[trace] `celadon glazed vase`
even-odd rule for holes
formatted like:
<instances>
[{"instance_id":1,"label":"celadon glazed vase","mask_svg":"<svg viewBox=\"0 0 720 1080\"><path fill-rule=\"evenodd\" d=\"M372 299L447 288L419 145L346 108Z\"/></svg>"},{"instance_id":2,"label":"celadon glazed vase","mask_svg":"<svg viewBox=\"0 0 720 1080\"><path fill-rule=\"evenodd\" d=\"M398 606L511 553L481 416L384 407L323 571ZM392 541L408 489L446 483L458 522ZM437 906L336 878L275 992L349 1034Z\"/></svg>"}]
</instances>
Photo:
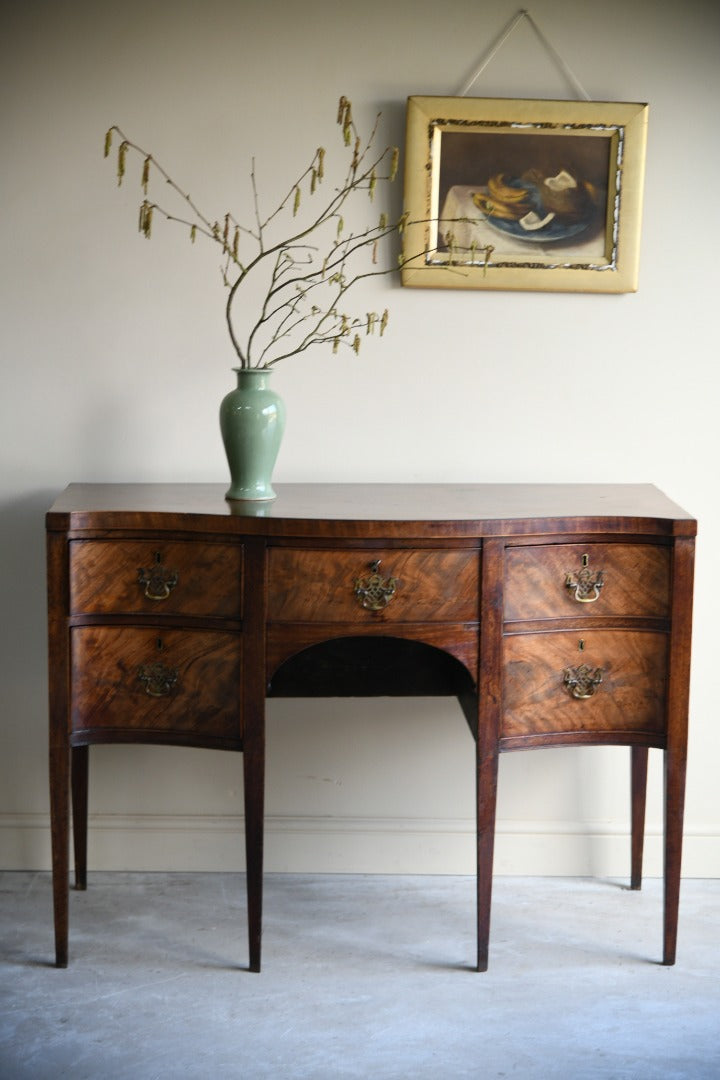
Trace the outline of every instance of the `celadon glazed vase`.
<instances>
[{"instance_id":1,"label":"celadon glazed vase","mask_svg":"<svg viewBox=\"0 0 720 1080\"><path fill-rule=\"evenodd\" d=\"M231 484L225 496L229 500L269 501L276 497L271 480L285 425L285 410L281 397L268 385L272 372L266 368L235 368L238 386L227 394L220 405L220 425L231 476Z\"/></svg>"}]
</instances>

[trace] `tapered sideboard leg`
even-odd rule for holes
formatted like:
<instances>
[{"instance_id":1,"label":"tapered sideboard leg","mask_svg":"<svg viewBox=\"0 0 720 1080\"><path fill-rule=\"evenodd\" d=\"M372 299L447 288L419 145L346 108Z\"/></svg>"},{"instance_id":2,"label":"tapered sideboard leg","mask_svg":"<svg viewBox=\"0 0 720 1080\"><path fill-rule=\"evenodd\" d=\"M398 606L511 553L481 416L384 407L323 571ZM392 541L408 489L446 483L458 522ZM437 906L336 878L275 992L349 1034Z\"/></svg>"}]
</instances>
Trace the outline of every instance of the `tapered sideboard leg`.
<instances>
[{"instance_id":1,"label":"tapered sideboard leg","mask_svg":"<svg viewBox=\"0 0 720 1080\"><path fill-rule=\"evenodd\" d=\"M670 673L668 683L668 720L667 747L665 753L665 855L664 878L664 936L663 963L668 966L675 963L676 955L686 777L688 716L694 556L694 539L689 537L675 539L675 554L673 563L672 618L673 629L670 652Z\"/></svg>"},{"instance_id":2,"label":"tapered sideboard leg","mask_svg":"<svg viewBox=\"0 0 720 1080\"><path fill-rule=\"evenodd\" d=\"M69 840L69 802L70 762L68 746L50 745L50 798L53 894L56 959L56 967L63 968L68 966Z\"/></svg>"},{"instance_id":3,"label":"tapered sideboard leg","mask_svg":"<svg viewBox=\"0 0 720 1080\"><path fill-rule=\"evenodd\" d=\"M682 849L686 764L686 757L683 747L674 752L668 750L665 754L665 859L664 882L664 935L663 964L669 966L675 963L676 956Z\"/></svg>"},{"instance_id":4,"label":"tapered sideboard leg","mask_svg":"<svg viewBox=\"0 0 720 1080\"><path fill-rule=\"evenodd\" d=\"M502 700L502 634L504 545L502 540L492 539L483 544L481 594L483 598L483 619L480 637L480 657L478 683L476 759L477 867L477 883L478 971L487 971L491 908L499 752L499 740Z\"/></svg>"},{"instance_id":5,"label":"tapered sideboard leg","mask_svg":"<svg viewBox=\"0 0 720 1080\"><path fill-rule=\"evenodd\" d=\"M483 748L482 740L478 740L477 778L477 971L484 972L488 967L489 938L491 910L498 765L498 755L496 747Z\"/></svg>"},{"instance_id":6,"label":"tapered sideboard leg","mask_svg":"<svg viewBox=\"0 0 720 1080\"><path fill-rule=\"evenodd\" d=\"M251 972L261 972L262 904L263 878L264 818L264 747L261 739L258 745L247 745L243 754L245 799L246 880L247 891L249 956L249 968Z\"/></svg>"},{"instance_id":7,"label":"tapered sideboard leg","mask_svg":"<svg viewBox=\"0 0 720 1080\"><path fill-rule=\"evenodd\" d=\"M75 889L85 890L87 886L87 832L88 810L88 746L72 747L71 754L71 786L73 839L75 871Z\"/></svg>"},{"instance_id":8,"label":"tapered sideboard leg","mask_svg":"<svg viewBox=\"0 0 720 1080\"><path fill-rule=\"evenodd\" d=\"M248 912L249 966L250 972L260 972L261 963L264 822L265 738L265 703L266 681L265 630L266 617L265 602L267 572L265 543L262 539L248 542L245 546L245 572L248 580L255 583L255 587L247 592L244 614L244 671L242 693L243 753L245 813L246 873Z\"/></svg>"},{"instance_id":9,"label":"tapered sideboard leg","mask_svg":"<svg viewBox=\"0 0 720 1080\"><path fill-rule=\"evenodd\" d=\"M631 752L631 889L637 890L641 889L645 823L648 761L648 747L632 746Z\"/></svg>"}]
</instances>

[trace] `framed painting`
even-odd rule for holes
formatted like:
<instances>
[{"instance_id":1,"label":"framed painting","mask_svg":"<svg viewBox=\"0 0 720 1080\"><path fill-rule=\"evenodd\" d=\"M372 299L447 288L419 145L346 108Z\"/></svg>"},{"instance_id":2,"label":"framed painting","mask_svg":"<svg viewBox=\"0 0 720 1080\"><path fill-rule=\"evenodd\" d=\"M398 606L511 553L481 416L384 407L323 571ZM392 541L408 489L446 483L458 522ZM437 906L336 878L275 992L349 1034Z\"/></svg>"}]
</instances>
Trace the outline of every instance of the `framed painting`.
<instances>
[{"instance_id":1,"label":"framed painting","mask_svg":"<svg viewBox=\"0 0 720 1080\"><path fill-rule=\"evenodd\" d=\"M407 286L616 293L636 291L637 285L648 105L637 103L424 97L408 98L404 184L406 224L403 234L402 283Z\"/></svg>"}]
</instances>

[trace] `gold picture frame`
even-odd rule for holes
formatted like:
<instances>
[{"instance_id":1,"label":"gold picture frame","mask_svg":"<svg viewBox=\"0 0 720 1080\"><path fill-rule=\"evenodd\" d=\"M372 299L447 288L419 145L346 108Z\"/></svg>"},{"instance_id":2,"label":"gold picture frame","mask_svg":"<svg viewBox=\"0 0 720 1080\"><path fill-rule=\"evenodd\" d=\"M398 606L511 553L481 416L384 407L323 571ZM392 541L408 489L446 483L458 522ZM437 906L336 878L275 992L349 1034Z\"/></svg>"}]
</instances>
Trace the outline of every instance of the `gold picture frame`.
<instances>
[{"instance_id":1,"label":"gold picture frame","mask_svg":"<svg viewBox=\"0 0 720 1080\"><path fill-rule=\"evenodd\" d=\"M406 224L403 235L402 284L413 287L618 293L636 291L637 285L648 106L641 103L528 100L414 96L408 98L404 189Z\"/></svg>"}]
</instances>

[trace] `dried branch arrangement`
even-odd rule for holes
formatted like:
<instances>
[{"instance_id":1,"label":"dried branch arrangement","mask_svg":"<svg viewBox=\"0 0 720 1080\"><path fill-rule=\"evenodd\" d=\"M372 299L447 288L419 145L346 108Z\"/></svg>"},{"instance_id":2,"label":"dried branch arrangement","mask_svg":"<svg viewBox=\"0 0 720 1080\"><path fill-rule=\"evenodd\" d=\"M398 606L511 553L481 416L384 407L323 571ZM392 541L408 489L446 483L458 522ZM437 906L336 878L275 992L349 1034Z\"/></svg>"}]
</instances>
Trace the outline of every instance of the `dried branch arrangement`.
<instances>
[{"instance_id":1,"label":"dried branch arrangement","mask_svg":"<svg viewBox=\"0 0 720 1080\"><path fill-rule=\"evenodd\" d=\"M118 185L126 178L128 159L133 155L141 161L140 180L143 197L139 210L139 232L150 239L156 214L187 228L191 242L200 238L220 247L222 279L228 291L224 315L241 368L267 368L318 345L328 345L335 351L346 346L358 353L363 335L384 332L388 321L388 310L357 315L347 309L348 294L362 280L389 273L397 267L379 264L379 246L405 228L406 216L391 222L386 212L379 212L375 223L359 230L345 225L356 195L373 202L379 185L392 182L398 173L398 148L375 149L380 114L367 140L362 139L353 120L351 101L340 98L337 120L347 161L339 182L332 186L326 180L326 151L322 146L273 211L264 216L257 188L254 161L251 174L254 221L248 228L229 212L216 219L206 215L155 158L130 140L114 125L105 137L105 156L109 156L115 137L120 140L117 152ZM172 190L181 210L173 214L150 195L159 180ZM244 306L242 299L251 280L260 282L260 300Z\"/></svg>"}]
</instances>

